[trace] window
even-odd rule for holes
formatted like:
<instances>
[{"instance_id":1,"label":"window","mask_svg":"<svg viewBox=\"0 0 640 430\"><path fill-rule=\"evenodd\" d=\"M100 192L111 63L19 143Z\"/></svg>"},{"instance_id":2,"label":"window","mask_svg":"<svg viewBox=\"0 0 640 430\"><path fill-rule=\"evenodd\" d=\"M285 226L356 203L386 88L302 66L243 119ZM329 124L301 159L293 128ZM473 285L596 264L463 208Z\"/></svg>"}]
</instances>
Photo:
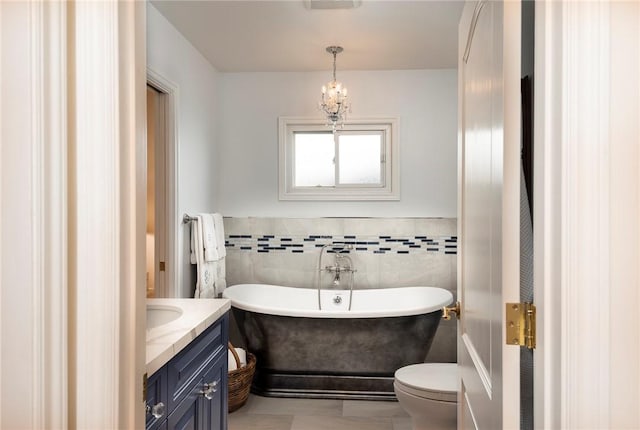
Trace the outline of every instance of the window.
<instances>
[{"instance_id":1,"label":"window","mask_svg":"<svg viewBox=\"0 0 640 430\"><path fill-rule=\"evenodd\" d=\"M333 134L322 120L291 118L280 118L279 123L280 157L280 200L399 200L398 182L397 125L397 120L393 119L351 121Z\"/></svg>"}]
</instances>

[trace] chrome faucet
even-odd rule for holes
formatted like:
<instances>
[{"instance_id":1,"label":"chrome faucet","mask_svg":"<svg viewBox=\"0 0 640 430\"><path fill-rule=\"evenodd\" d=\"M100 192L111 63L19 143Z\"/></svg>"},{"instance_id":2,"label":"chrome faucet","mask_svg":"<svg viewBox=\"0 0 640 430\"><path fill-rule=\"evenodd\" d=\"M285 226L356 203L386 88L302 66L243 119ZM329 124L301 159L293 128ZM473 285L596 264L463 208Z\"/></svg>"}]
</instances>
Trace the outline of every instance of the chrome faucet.
<instances>
[{"instance_id":1,"label":"chrome faucet","mask_svg":"<svg viewBox=\"0 0 640 430\"><path fill-rule=\"evenodd\" d=\"M353 265L350 257L342 255L341 253L335 253L335 262L333 266L326 266L325 271L334 273L334 278L332 284L336 287L340 285L341 273L354 273L356 270L352 268ZM348 245L343 249L353 249L352 245Z\"/></svg>"},{"instance_id":2,"label":"chrome faucet","mask_svg":"<svg viewBox=\"0 0 640 430\"><path fill-rule=\"evenodd\" d=\"M351 307L351 301L353 286L353 275L356 271L353 267L352 261L350 257L341 253L347 250L352 250L354 247L350 244L343 244L329 243L321 246L318 262L318 268L319 274L326 272L334 273L334 278L331 284L335 287L340 286L341 278L341 273L350 273L349 284L350 294L349 311ZM328 247L332 247L335 254L333 265L322 266L322 258L324 251ZM322 309L321 304L320 289L321 291L320 276L318 276L317 288L318 292L318 303L319 309Z\"/></svg>"}]
</instances>

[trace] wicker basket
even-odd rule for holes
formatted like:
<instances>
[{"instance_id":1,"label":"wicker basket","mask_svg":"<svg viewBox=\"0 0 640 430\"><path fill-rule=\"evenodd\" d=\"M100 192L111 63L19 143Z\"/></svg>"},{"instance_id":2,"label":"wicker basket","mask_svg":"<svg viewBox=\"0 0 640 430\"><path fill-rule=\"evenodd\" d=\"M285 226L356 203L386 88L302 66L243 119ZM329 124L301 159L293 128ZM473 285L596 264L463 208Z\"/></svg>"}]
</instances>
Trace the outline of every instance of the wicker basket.
<instances>
[{"instance_id":1,"label":"wicker basket","mask_svg":"<svg viewBox=\"0 0 640 430\"><path fill-rule=\"evenodd\" d=\"M231 342L228 342L228 349L232 352L238 368L229 372L228 375L228 411L232 412L244 405L248 398L255 370L256 362L256 358L254 354L247 352L247 365L243 367L240 367L240 360Z\"/></svg>"}]
</instances>

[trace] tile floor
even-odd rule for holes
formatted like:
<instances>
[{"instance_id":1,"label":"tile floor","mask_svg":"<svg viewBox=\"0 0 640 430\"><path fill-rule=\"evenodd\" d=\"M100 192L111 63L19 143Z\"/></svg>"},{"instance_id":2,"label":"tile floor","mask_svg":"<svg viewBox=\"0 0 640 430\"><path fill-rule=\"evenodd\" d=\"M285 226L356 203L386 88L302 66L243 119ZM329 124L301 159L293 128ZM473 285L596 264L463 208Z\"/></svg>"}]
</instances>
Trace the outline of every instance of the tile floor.
<instances>
[{"instance_id":1,"label":"tile floor","mask_svg":"<svg viewBox=\"0 0 640 430\"><path fill-rule=\"evenodd\" d=\"M310 399L295 399L264 397L256 396L252 394L244 406L229 415L229 430L411 430L411 421L409 416L405 413L397 402L376 401L338 400Z\"/></svg>"}]
</instances>

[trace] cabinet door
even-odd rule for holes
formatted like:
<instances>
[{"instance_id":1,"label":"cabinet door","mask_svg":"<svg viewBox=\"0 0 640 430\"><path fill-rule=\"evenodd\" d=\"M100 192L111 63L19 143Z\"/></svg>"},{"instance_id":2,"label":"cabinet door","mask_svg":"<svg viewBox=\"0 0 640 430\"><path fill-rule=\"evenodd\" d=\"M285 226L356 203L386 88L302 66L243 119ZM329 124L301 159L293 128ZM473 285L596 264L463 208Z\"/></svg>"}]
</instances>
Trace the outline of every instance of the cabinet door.
<instances>
[{"instance_id":1,"label":"cabinet door","mask_svg":"<svg viewBox=\"0 0 640 430\"><path fill-rule=\"evenodd\" d=\"M171 414L168 420L168 430L227 430L227 382L224 377L226 373L226 357L220 357L206 370L203 378L198 381L190 393L185 397Z\"/></svg>"},{"instance_id":2,"label":"cabinet door","mask_svg":"<svg viewBox=\"0 0 640 430\"><path fill-rule=\"evenodd\" d=\"M146 413L146 430L161 430L160 423L166 421L168 409L167 400L167 375L166 368L163 367L149 378L147 382L147 394L146 405L150 408ZM153 413L157 415L164 410L164 413L156 418Z\"/></svg>"},{"instance_id":3,"label":"cabinet door","mask_svg":"<svg viewBox=\"0 0 640 430\"><path fill-rule=\"evenodd\" d=\"M180 402L173 412L169 415L168 422L168 430L199 430L205 428L201 421L203 414L202 409L205 404L201 399L203 395L201 394L202 384L200 380L196 385L192 391L188 393L186 397Z\"/></svg>"},{"instance_id":4,"label":"cabinet door","mask_svg":"<svg viewBox=\"0 0 640 430\"><path fill-rule=\"evenodd\" d=\"M227 430L227 410L228 406L227 387L227 357L224 356L217 359L206 373L203 379L203 384L207 387L215 386L215 391L212 390L208 397L202 396L202 402L204 403L202 420L203 428L213 430Z\"/></svg>"}]
</instances>

